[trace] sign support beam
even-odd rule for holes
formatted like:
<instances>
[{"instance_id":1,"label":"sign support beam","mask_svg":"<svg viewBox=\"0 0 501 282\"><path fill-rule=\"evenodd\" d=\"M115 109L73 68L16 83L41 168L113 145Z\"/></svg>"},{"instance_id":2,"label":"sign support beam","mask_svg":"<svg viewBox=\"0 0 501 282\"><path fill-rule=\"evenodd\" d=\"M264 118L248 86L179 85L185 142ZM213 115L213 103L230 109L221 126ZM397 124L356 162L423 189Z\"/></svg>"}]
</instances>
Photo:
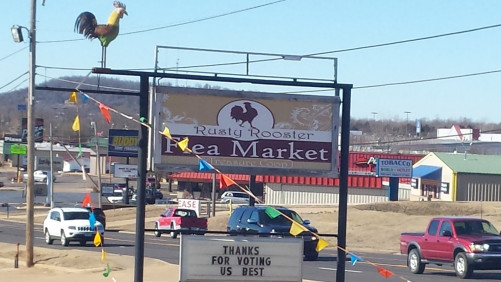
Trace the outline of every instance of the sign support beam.
<instances>
[{"instance_id":1,"label":"sign support beam","mask_svg":"<svg viewBox=\"0 0 501 282\"><path fill-rule=\"evenodd\" d=\"M341 282L345 281L346 241L346 228L347 214L349 143L351 95L352 84L339 84L336 82L313 82L293 80L280 80L216 76L192 75L173 73L168 73L146 72L123 70L113 70L106 68L94 68L92 73L101 74L136 76L140 76L140 117L148 117L148 83L149 77L155 77L193 80L214 81L240 83L247 83L269 85L327 88L338 89L342 89L343 97L341 135L340 176L340 181L338 226L338 251L336 281ZM134 282L143 282L144 252L145 197L145 184L146 180L148 136L148 129L142 125L139 134L138 163L138 185L136 223L136 234L135 265Z\"/></svg>"}]
</instances>

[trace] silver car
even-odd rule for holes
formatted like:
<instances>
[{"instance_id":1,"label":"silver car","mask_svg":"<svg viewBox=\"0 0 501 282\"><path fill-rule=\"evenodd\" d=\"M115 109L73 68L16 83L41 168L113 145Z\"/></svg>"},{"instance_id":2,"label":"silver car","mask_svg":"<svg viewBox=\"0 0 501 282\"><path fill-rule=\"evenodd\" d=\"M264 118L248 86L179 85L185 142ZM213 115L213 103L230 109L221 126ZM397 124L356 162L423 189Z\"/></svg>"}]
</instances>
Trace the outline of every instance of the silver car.
<instances>
[{"instance_id":1,"label":"silver car","mask_svg":"<svg viewBox=\"0 0 501 282\"><path fill-rule=\"evenodd\" d=\"M249 204L250 197L248 193L243 192L233 191L225 191L221 196L221 203L225 203L227 204L231 202L233 204Z\"/></svg>"}]
</instances>

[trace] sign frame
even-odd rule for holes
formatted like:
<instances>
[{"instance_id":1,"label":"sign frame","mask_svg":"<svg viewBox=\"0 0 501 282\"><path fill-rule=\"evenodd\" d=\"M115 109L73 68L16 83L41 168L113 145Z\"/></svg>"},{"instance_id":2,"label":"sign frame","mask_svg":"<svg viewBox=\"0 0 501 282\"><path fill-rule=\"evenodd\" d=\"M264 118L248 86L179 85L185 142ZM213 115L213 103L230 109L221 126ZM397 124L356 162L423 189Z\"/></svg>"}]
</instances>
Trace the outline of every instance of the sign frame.
<instances>
[{"instance_id":1,"label":"sign frame","mask_svg":"<svg viewBox=\"0 0 501 282\"><path fill-rule=\"evenodd\" d=\"M167 126L173 139L162 136L155 140L153 159L155 170L174 172L191 171L199 171L199 162L194 153L217 168L228 173L270 175L294 175L330 177L338 177L338 145L340 118L340 96L300 95L209 89L170 87L161 86L156 88L157 102L155 111L160 113L155 125L161 131ZM177 142L189 138L188 146L194 154L183 153L177 146Z\"/></svg>"},{"instance_id":2,"label":"sign frame","mask_svg":"<svg viewBox=\"0 0 501 282\"><path fill-rule=\"evenodd\" d=\"M181 282L208 281L266 281L297 282L302 281L303 246L304 242L302 238L267 238L255 236L210 236L182 235L180 246L179 273Z\"/></svg>"},{"instance_id":3,"label":"sign frame","mask_svg":"<svg viewBox=\"0 0 501 282\"><path fill-rule=\"evenodd\" d=\"M412 160L408 159L398 159L380 158L376 158L376 168L375 173L377 177L381 177L412 178L412 169L413 165Z\"/></svg>"}]
</instances>

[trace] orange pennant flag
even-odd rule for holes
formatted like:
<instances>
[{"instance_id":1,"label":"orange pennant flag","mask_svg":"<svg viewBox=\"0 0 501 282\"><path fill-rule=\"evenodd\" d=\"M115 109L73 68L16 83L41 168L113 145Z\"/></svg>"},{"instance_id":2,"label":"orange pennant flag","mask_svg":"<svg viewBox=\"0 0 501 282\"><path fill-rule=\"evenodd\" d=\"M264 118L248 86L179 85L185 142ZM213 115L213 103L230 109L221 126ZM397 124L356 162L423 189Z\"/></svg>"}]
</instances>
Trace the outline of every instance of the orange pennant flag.
<instances>
[{"instance_id":1,"label":"orange pennant flag","mask_svg":"<svg viewBox=\"0 0 501 282\"><path fill-rule=\"evenodd\" d=\"M377 269L378 273L382 276L386 278L387 278L391 277L394 273L388 270L378 266Z\"/></svg>"},{"instance_id":2,"label":"orange pennant flag","mask_svg":"<svg viewBox=\"0 0 501 282\"><path fill-rule=\"evenodd\" d=\"M329 244L326 240L319 238L319 240L316 247L316 251L319 252L323 249L329 245Z\"/></svg>"},{"instance_id":3,"label":"orange pennant flag","mask_svg":"<svg viewBox=\"0 0 501 282\"><path fill-rule=\"evenodd\" d=\"M189 140L187 137L181 141L177 143L178 147L182 150L181 151L185 152L187 149L188 144Z\"/></svg>"},{"instance_id":4,"label":"orange pennant flag","mask_svg":"<svg viewBox=\"0 0 501 282\"><path fill-rule=\"evenodd\" d=\"M294 221L293 221L291 226L290 229L289 233L290 233L295 236L299 235L301 233L305 230L305 227Z\"/></svg>"},{"instance_id":5,"label":"orange pennant flag","mask_svg":"<svg viewBox=\"0 0 501 282\"><path fill-rule=\"evenodd\" d=\"M236 182L235 182L231 179L223 174L221 174L220 182L219 187L221 189L223 189L232 185L236 185Z\"/></svg>"},{"instance_id":6,"label":"orange pennant flag","mask_svg":"<svg viewBox=\"0 0 501 282\"><path fill-rule=\"evenodd\" d=\"M101 113L108 123L112 122L111 121L111 117L110 114L108 110L109 110L109 107L106 106L102 104L99 104L99 108L101 112Z\"/></svg>"},{"instance_id":7,"label":"orange pennant flag","mask_svg":"<svg viewBox=\"0 0 501 282\"><path fill-rule=\"evenodd\" d=\"M68 102L75 103L77 103L77 93L74 91L73 91L70 96L68 100Z\"/></svg>"},{"instance_id":8,"label":"orange pennant flag","mask_svg":"<svg viewBox=\"0 0 501 282\"><path fill-rule=\"evenodd\" d=\"M81 206L84 207L90 204L91 204L91 198L90 193L87 193L85 196Z\"/></svg>"},{"instance_id":9,"label":"orange pennant flag","mask_svg":"<svg viewBox=\"0 0 501 282\"><path fill-rule=\"evenodd\" d=\"M80 129L80 124L79 117L78 114L75 118L75 119L72 126L73 131L79 131Z\"/></svg>"}]
</instances>

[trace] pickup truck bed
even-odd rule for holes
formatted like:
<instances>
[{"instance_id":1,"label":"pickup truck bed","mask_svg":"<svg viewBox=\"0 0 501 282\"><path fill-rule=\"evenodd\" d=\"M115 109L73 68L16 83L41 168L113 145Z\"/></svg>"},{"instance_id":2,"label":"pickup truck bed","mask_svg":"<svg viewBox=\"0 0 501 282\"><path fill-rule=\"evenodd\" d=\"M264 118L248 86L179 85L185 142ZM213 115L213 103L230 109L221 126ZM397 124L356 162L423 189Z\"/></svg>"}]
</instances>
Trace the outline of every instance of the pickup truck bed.
<instances>
[{"instance_id":1,"label":"pickup truck bed","mask_svg":"<svg viewBox=\"0 0 501 282\"><path fill-rule=\"evenodd\" d=\"M402 233L400 237L400 250L402 254L407 254L407 264L412 273L419 274L423 273L427 264L435 264L439 265L450 264L454 267L456 274L459 278L470 278L473 274L474 270L501 270L501 236L491 223L486 220L480 218L466 217L439 217L431 219L426 232L410 232Z\"/></svg>"},{"instance_id":2,"label":"pickup truck bed","mask_svg":"<svg viewBox=\"0 0 501 282\"><path fill-rule=\"evenodd\" d=\"M193 210L181 208L169 208L159 217L155 223L155 236L160 237L162 233L170 233L170 238L177 238L178 233L187 234L196 234L203 235L207 230L208 222L207 218L198 217L197 213Z\"/></svg>"}]
</instances>

